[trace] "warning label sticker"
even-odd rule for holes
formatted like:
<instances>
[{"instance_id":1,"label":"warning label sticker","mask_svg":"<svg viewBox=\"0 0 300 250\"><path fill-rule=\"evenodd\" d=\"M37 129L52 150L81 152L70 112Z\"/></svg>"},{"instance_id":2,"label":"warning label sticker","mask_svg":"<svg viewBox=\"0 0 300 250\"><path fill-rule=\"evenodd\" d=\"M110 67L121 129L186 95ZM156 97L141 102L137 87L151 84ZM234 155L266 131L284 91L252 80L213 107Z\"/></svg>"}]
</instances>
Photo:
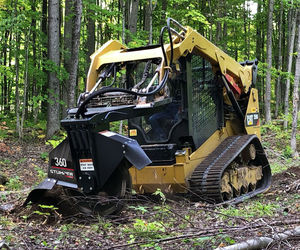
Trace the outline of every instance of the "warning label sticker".
<instances>
[{"instance_id":1,"label":"warning label sticker","mask_svg":"<svg viewBox=\"0 0 300 250\"><path fill-rule=\"evenodd\" d=\"M80 170L83 171L94 171L94 167L92 159L81 159L79 160L80 166Z\"/></svg>"},{"instance_id":2,"label":"warning label sticker","mask_svg":"<svg viewBox=\"0 0 300 250\"><path fill-rule=\"evenodd\" d=\"M259 114L257 113L248 113L246 116L246 126L255 126L259 125Z\"/></svg>"},{"instance_id":3,"label":"warning label sticker","mask_svg":"<svg viewBox=\"0 0 300 250\"><path fill-rule=\"evenodd\" d=\"M130 129L129 131L129 135L132 136L137 136L137 129Z\"/></svg>"}]
</instances>

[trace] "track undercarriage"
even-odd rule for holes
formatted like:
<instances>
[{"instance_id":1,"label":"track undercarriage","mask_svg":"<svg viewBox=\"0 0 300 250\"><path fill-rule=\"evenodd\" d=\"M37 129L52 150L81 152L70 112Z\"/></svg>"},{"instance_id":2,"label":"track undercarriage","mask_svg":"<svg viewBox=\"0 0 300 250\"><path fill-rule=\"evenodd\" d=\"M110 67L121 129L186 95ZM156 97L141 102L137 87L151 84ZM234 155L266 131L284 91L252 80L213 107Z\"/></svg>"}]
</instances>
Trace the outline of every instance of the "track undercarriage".
<instances>
[{"instance_id":1,"label":"track undercarriage","mask_svg":"<svg viewBox=\"0 0 300 250\"><path fill-rule=\"evenodd\" d=\"M252 135L245 135L241 136L231 136L224 140L194 171L190 179L190 188L193 195L203 200L213 203L237 203L254 196L265 191L269 188L271 181L271 171L265 154L258 138Z\"/></svg>"}]
</instances>

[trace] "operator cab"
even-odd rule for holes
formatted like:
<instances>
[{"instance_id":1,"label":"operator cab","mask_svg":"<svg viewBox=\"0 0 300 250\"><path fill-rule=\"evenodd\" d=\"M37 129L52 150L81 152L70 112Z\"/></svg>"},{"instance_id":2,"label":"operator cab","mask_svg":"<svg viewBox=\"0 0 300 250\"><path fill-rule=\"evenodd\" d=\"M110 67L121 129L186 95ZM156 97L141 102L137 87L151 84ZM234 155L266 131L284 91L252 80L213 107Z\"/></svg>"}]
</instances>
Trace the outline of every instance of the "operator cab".
<instances>
[{"instance_id":1,"label":"operator cab","mask_svg":"<svg viewBox=\"0 0 300 250\"><path fill-rule=\"evenodd\" d=\"M137 140L152 161L154 165L162 165L175 163L175 152L189 146L193 151L208 139L215 131L223 126L223 99L222 88L217 77L212 70L211 64L206 59L194 53L185 57L181 57L177 63L176 68L170 75L165 90L159 98L171 98L170 102L160 107L156 112L133 118L128 120L128 132L130 137Z\"/></svg>"},{"instance_id":2,"label":"operator cab","mask_svg":"<svg viewBox=\"0 0 300 250\"><path fill-rule=\"evenodd\" d=\"M219 78L213 70L212 64L202 56L199 49L195 48L192 52L177 59L172 66L172 70L162 70L163 63L162 58L156 57L130 61L121 61L102 65L98 70L98 81L90 92L90 100L86 114L97 114L94 120L103 121L100 130L111 130L110 122L117 122L126 119L128 126L127 131L129 137L136 140L152 161L154 165L169 164L175 163L175 152L189 147L193 151L200 147L214 132L224 126L223 107L223 88ZM93 98L93 91L102 93ZM136 53L128 50L123 53ZM80 108L75 112L79 113Z\"/></svg>"},{"instance_id":3,"label":"operator cab","mask_svg":"<svg viewBox=\"0 0 300 250\"><path fill-rule=\"evenodd\" d=\"M186 94L186 83L187 79L186 74L186 63L182 64L178 62L178 70L174 70L169 76L165 88L154 96L153 101L154 103L163 100L168 100L164 104L159 106L155 111L142 116L129 119L129 136L130 136L138 141L140 145L158 144L165 143L173 143L177 144L179 137L174 134L183 134L187 129L187 111L185 110ZM152 101L148 98L147 102Z\"/></svg>"}]
</instances>

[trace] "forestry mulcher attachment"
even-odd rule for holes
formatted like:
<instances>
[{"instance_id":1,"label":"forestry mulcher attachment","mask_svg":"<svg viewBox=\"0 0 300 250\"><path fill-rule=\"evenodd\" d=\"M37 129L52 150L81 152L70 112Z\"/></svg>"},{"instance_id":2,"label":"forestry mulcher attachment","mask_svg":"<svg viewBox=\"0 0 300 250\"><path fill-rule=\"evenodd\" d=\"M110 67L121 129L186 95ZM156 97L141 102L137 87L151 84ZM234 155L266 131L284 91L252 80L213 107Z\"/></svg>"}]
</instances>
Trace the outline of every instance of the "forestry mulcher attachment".
<instances>
[{"instance_id":1,"label":"forestry mulcher attachment","mask_svg":"<svg viewBox=\"0 0 300 250\"><path fill-rule=\"evenodd\" d=\"M161 29L160 44L134 48L128 48L117 41L110 41L105 44L91 56L91 65L87 77L86 92L80 95L77 108L68 109L68 116L60 122L67 132L67 138L49 154L48 178L31 192L26 202L36 201L55 186L61 186L65 194L84 211L108 214L116 212L129 190L134 189L138 194L153 193L159 188L164 192L190 194L194 200L202 200L212 203L237 203L263 192L269 188L271 181L271 170L260 140L260 121L258 95L255 85L257 72L257 60L238 63L233 59L190 27L185 27L169 17L166 26ZM169 44L164 43L165 32L169 40ZM122 126L126 129L117 133Z\"/></svg>"}]
</instances>

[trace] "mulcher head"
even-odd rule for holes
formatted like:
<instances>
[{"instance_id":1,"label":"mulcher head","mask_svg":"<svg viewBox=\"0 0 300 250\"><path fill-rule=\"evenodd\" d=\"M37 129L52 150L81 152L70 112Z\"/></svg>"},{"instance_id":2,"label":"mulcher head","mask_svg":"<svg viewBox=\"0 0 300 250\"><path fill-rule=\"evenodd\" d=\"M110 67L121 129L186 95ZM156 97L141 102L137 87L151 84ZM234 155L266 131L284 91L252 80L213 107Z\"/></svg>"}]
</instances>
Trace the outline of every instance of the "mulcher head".
<instances>
[{"instance_id":1,"label":"mulcher head","mask_svg":"<svg viewBox=\"0 0 300 250\"><path fill-rule=\"evenodd\" d=\"M90 195L94 195L101 191L103 187L119 166L130 168L133 164L137 169L141 169L152 162L151 161L136 141L132 139L110 131L94 132L86 130L76 130L74 131L69 131L69 138L66 139L50 152L49 157L48 177L30 192L24 204L25 206L29 201L38 202L45 194L45 192L52 190L55 185L76 189L80 189L85 194Z\"/></svg>"}]
</instances>

